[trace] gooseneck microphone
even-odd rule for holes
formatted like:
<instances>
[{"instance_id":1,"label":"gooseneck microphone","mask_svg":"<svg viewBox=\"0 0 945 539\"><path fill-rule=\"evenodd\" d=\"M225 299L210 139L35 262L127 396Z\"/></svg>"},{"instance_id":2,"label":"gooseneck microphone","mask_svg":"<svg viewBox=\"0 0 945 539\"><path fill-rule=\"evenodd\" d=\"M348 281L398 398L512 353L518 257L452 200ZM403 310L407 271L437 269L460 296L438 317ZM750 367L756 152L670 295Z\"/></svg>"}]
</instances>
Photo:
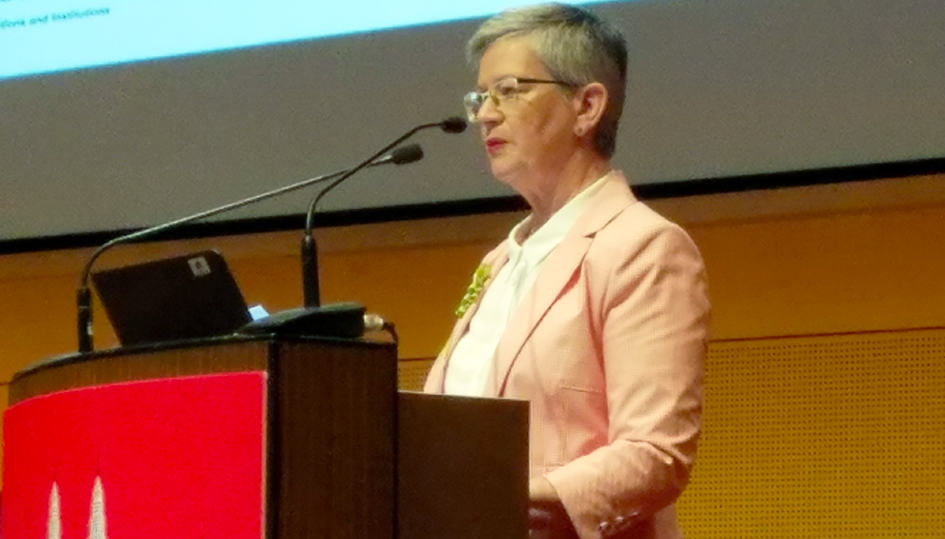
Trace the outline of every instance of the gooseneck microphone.
<instances>
[{"instance_id":1,"label":"gooseneck microphone","mask_svg":"<svg viewBox=\"0 0 945 539\"><path fill-rule=\"evenodd\" d=\"M154 236L171 229L196 221L280 195L351 173L351 168L314 177L256 195L165 223L114 238L99 247L90 255L81 272L77 292L77 312L78 352L83 353L91 352L93 348L91 296L89 280L93 264L104 252L114 246ZM381 151L362 167L390 164L404 164L416 161L423 157L423 153L419 145L414 144L393 150L390 154L380 157Z\"/></svg>"},{"instance_id":2,"label":"gooseneck microphone","mask_svg":"<svg viewBox=\"0 0 945 539\"><path fill-rule=\"evenodd\" d=\"M451 133L460 133L466 130L468 124L467 121L459 117L449 117L438 124L444 132Z\"/></svg>"},{"instance_id":3,"label":"gooseneck microphone","mask_svg":"<svg viewBox=\"0 0 945 539\"><path fill-rule=\"evenodd\" d=\"M447 133L461 133L467 128L467 121L458 117L451 117L439 122L421 124L414 127L383 147L374 154L342 175L319 192L311 201L306 216L306 221L301 249L302 276L303 288L303 303L306 308L317 308L320 304L317 246L312 232L314 216L317 205L324 196L340 184L373 162L377 157L422 130L434 127L438 127Z\"/></svg>"}]
</instances>

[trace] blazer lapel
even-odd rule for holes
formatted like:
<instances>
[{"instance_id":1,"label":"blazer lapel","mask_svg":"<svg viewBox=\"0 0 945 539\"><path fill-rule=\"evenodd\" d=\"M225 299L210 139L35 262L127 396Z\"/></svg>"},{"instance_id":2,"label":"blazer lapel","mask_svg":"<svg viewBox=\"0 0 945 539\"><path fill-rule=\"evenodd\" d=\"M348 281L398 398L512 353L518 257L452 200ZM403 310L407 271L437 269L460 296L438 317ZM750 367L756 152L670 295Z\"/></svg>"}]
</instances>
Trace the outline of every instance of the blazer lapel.
<instances>
[{"instance_id":1,"label":"blazer lapel","mask_svg":"<svg viewBox=\"0 0 945 539\"><path fill-rule=\"evenodd\" d=\"M522 299L499 342L496 353L491 379L491 387L486 388L486 396L501 396L504 392L510 370L528 339L538 324L571 280L584 258L593 240L593 235L625 208L636 201L631 192L621 172L614 171L600 191L594 195L587 208L566 236L545 261L532 288Z\"/></svg>"},{"instance_id":2,"label":"blazer lapel","mask_svg":"<svg viewBox=\"0 0 945 539\"><path fill-rule=\"evenodd\" d=\"M499 396L503 393L508 374L522 347L537 325L559 294L563 290L583 259L591 242L591 238L570 235L558 245L545 262L538 277L529 292L523 297L498 344L493 365L493 375L487 378L492 381L492 387L486 387L486 396Z\"/></svg>"}]
</instances>

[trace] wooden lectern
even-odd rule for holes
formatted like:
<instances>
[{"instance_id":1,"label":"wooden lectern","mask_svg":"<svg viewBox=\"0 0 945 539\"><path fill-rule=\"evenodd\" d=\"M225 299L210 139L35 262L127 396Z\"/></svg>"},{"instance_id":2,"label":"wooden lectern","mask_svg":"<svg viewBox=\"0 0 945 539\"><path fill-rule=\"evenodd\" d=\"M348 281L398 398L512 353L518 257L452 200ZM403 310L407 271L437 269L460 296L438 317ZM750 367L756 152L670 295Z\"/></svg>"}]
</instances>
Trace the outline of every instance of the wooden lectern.
<instances>
[{"instance_id":1,"label":"wooden lectern","mask_svg":"<svg viewBox=\"0 0 945 539\"><path fill-rule=\"evenodd\" d=\"M62 536L108 537L427 538L521 538L527 536L527 402L506 400L461 398L397 392L397 352L393 344L325 338L257 336L220 338L111 350L47 360L17 373L10 385L10 407L5 414L2 525L4 536L44 536L70 530Z\"/></svg>"}]
</instances>

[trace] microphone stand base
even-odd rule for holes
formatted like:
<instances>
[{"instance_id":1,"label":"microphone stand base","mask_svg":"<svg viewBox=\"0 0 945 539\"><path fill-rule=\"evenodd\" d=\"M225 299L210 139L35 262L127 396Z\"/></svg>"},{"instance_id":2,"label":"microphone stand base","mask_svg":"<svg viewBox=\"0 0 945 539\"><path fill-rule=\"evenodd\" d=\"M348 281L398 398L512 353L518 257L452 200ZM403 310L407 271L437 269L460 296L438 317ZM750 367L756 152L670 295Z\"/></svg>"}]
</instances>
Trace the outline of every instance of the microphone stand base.
<instances>
[{"instance_id":1,"label":"microphone stand base","mask_svg":"<svg viewBox=\"0 0 945 539\"><path fill-rule=\"evenodd\" d=\"M314 307L304 307L282 311L249 323L238 329L236 333L249 335L262 334L316 336L343 338L360 338L364 333L364 315L366 310L363 305L353 302L344 302Z\"/></svg>"}]
</instances>

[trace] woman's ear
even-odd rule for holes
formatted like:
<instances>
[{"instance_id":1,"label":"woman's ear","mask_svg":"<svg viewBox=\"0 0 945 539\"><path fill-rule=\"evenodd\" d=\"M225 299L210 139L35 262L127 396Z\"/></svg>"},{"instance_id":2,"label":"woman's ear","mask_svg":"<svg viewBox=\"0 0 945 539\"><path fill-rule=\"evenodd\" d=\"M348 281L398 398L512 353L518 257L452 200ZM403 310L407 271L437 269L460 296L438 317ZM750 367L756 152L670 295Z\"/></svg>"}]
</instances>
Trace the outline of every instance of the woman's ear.
<instances>
[{"instance_id":1,"label":"woman's ear","mask_svg":"<svg viewBox=\"0 0 945 539\"><path fill-rule=\"evenodd\" d=\"M592 82L576 90L574 97L574 101L576 116L574 127L574 131L577 136L582 136L594 130L600 122L607 104L609 96L606 88L603 84L596 82Z\"/></svg>"}]
</instances>

